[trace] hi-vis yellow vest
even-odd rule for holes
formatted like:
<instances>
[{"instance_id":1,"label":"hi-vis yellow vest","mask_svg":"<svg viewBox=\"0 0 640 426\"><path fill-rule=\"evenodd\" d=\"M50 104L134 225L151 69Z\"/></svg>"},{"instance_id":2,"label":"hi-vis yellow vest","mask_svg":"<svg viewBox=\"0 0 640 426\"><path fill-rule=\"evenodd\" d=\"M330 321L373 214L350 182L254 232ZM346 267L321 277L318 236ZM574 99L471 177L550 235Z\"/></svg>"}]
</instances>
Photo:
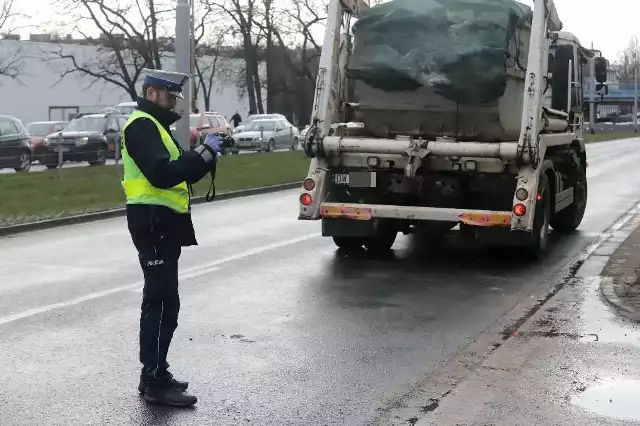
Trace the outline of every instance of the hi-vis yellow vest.
<instances>
[{"instance_id":1,"label":"hi-vis yellow vest","mask_svg":"<svg viewBox=\"0 0 640 426\"><path fill-rule=\"evenodd\" d=\"M171 162L179 158L180 152L169 133L165 129L153 116L144 112L135 109L129 117L122 130L122 157L124 169L124 176L122 184L127 200L127 204L140 204L161 205L170 208L179 213L185 213L189 211L189 189L187 183L183 182L174 187L167 189L162 189L155 187L147 180L133 160L129 155L126 148L125 133L125 129L135 120L139 118L147 118L153 121L157 126L163 142L169 153Z\"/></svg>"}]
</instances>

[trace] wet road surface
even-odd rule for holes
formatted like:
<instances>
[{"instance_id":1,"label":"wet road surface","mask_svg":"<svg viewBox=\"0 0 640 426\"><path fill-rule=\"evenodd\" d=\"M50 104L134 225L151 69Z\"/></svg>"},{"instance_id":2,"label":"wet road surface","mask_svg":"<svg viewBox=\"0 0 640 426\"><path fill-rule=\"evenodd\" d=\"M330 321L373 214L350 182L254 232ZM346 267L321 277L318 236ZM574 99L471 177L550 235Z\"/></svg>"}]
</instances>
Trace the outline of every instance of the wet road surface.
<instances>
[{"instance_id":1,"label":"wet road surface","mask_svg":"<svg viewBox=\"0 0 640 426\"><path fill-rule=\"evenodd\" d=\"M636 266L639 254L633 247L638 247L638 227L640 223L640 204L631 214L622 218L612 232L572 276L567 278L556 293L491 353L449 394L440 400L434 410L423 414L415 426L447 426L472 425L517 426L544 425L582 426L587 425L610 426L640 425L640 409L637 402L637 396L640 389L640 332L638 322L627 319L602 297L601 286L612 270L605 267L633 257ZM626 238L632 233L633 246L626 246ZM616 251L616 256L610 257L611 251Z\"/></svg>"},{"instance_id":2,"label":"wet road surface","mask_svg":"<svg viewBox=\"0 0 640 426\"><path fill-rule=\"evenodd\" d=\"M188 411L149 407L137 395L138 364L137 345L141 275L123 218L0 238L0 348L3 382L0 392L0 425L162 424L171 425L365 425L383 423L388 410L401 403L402 397L420 378L465 346L519 302L526 301L534 290L640 199L640 139L589 145L589 207L579 233L562 239L554 238L549 257L537 264L521 264L509 251L488 251L465 245L453 234L444 249L433 251L407 237L397 239L394 255L383 259L341 256L330 241L319 237L319 223L297 221L297 191L225 201L195 208L194 218L200 246L186 249L181 262L181 315L169 358L175 376L191 381L190 390L200 398L197 407Z\"/></svg>"}]
</instances>

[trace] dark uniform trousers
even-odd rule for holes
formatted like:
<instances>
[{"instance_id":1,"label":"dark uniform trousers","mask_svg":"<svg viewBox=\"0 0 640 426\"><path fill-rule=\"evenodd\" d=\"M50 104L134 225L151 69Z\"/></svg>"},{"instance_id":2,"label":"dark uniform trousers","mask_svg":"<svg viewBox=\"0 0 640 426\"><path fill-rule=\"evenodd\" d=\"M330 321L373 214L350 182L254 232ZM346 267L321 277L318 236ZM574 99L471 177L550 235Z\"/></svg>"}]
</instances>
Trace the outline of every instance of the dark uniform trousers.
<instances>
[{"instance_id":1,"label":"dark uniform trousers","mask_svg":"<svg viewBox=\"0 0 640 426\"><path fill-rule=\"evenodd\" d=\"M180 302L178 288L178 261L181 254L181 246L178 239L170 227L158 220L158 215L152 213L164 207L148 206L150 221L144 226L136 226L130 222L129 228L133 242L137 250L144 277L143 299L141 308L140 329L140 361L142 365L142 377L148 383L164 381L172 377L168 371L167 354L174 332L178 325L178 315L180 307Z\"/></svg>"}]
</instances>

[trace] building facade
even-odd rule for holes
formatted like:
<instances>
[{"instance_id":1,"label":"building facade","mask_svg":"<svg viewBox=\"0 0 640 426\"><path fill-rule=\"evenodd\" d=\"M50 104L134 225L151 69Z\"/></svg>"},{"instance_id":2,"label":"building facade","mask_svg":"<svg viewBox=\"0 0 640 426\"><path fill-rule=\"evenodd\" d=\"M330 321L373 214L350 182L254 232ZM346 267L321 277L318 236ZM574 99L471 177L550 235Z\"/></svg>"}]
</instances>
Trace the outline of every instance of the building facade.
<instances>
[{"instance_id":1,"label":"building facade","mask_svg":"<svg viewBox=\"0 0 640 426\"><path fill-rule=\"evenodd\" d=\"M71 43L66 40L61 42L47 41L28 41L5 39L0 41L0 58L16 58L15 70L18 75L15 79L0 75L0 113L17 117L26 124L35 121L67 119L75 113L96 112L119 103L133 100L127 91L115 84L78 72L69 72L74 69L72 57L80 64L111 60L96 45ZM217 72L213 79L209 110L218 112L229 118L237 111L245 118L249 112L248 96L240 94L236 83L238 75L244 70L243 60L218 57L216 65ZM203 88L199 89L197 108L201 111L205 111ZM201 69L211 68L214 58L199 58ZM163 69L174 71L174 60L170 57L163 60ZM205 81L209 76L203 71ZM139 94L141 84L137 84Z\"/></svg>"}]
</instances>

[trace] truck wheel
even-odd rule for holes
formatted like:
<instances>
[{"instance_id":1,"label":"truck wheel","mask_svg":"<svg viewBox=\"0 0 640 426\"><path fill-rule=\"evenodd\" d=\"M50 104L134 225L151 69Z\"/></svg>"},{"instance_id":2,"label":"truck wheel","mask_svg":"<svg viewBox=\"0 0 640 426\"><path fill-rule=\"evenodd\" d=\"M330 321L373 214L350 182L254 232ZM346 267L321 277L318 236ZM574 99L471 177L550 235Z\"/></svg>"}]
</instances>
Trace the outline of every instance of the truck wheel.
<instances>
[{"instance_id":1,"label":"truck wheel","mask_svg":"<svg viewBox=\"0 0 640 426\"><path fill-rule=\"evenodd\" d=\"M587 199L587 182L586 171L582 165L578 165L576 172L576 178L574 182L574 202L569 206L555 214L551 220L551 225L555 231L566 233L573 231L579 226L583 218L586 209Z\"/></svg>"},{"instance_id":2,"label":"truck wheel","mask_svg":"<svg viewBox=\"0 0 640 426\"><path fill-rule=\"evenodd\" d=\"M369 252L376 253L383 253L389 251L393 245L397 237L397 230L392 232L388 232L382 233L378 235L366 238L364 245Z\"/></svg>"},{"instance_id":3,"label":"truck wheel","mask_svg":"<svg viewBox=\"0 0 640 426\"><path fill-rule=\"evenodd\" d=\"M336 246L341 249L347 251L351 251L361 249L364 243L364 238L358 237L332 236L333 240Z\"/></svg>"},{"instance_id":4,"label":"truck wheel","mask_svg":"<svg viewBox=\"0 0 640 426\"><path fill-rule=\"evenodd\" d=\"M525 236L526 242L524 247L526 256L531 260L538 260L546 250L548 244L551 210L551 201L548 177L542 172L539 183L538 194L543 197L535 203L535 209L533 227L532 231Z\"/></svg>"}]
</instances>

